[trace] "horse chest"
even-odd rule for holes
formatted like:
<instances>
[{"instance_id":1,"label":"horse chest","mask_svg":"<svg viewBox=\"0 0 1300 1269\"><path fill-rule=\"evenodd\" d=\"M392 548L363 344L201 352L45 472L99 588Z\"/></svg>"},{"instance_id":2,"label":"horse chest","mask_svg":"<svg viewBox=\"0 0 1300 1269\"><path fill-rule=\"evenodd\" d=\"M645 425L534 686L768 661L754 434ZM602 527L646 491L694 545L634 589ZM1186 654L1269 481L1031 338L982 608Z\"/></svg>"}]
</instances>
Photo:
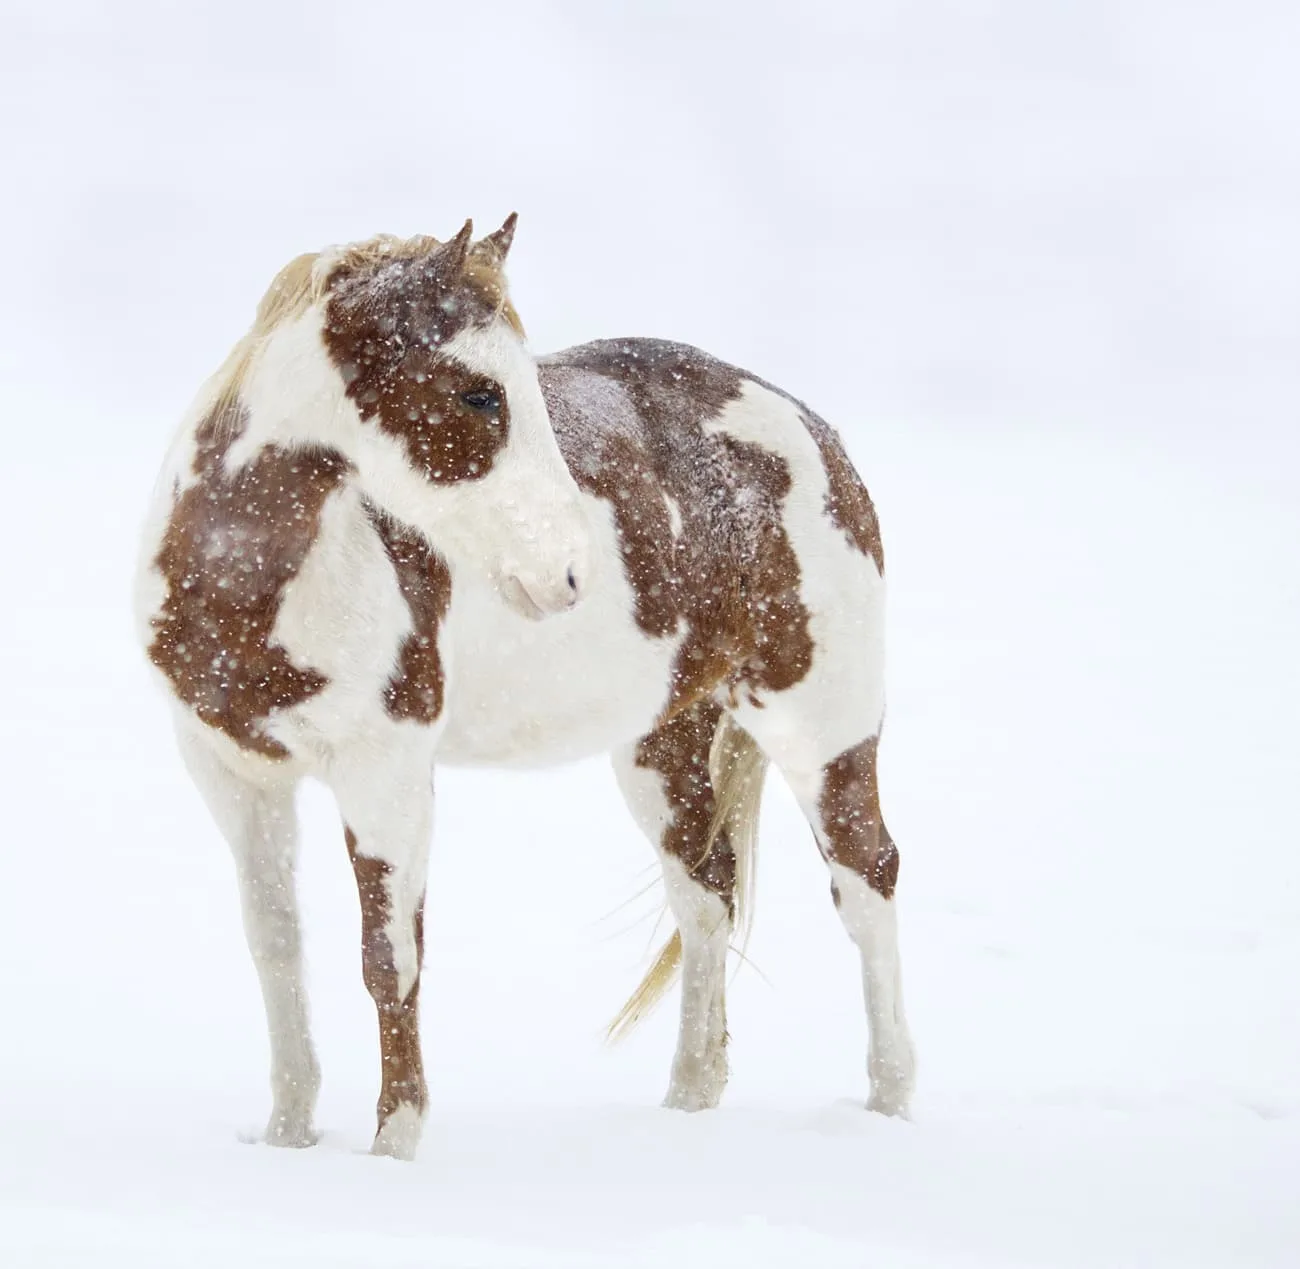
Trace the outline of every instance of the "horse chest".
<instances>
[{"instance_id":1,"label":"horse chest","mask_svg":"<svg viewBox=\"0 0 1300 1269\"><path fill-rule=\"evenodd\" d=\"M617 747L648 731L665 704L672 662L681 640L678 636L650 640L636 626L629 602L616 586L598 589L575 611L539 624L513 616L488 589L469 585L458 591L453 599L442 643L449 670L445 722L437 747L437 760L448 764L526 766L573 760Z\"/></svg>"}]
</instances>

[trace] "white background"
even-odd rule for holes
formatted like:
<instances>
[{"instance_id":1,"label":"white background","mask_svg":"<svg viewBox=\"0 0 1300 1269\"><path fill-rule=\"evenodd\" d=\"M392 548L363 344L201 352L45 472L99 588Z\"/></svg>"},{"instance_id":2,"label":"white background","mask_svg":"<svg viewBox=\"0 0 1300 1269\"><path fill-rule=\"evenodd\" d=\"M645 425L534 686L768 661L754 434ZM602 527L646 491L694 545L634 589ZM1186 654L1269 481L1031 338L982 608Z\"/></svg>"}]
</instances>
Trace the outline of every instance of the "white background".
<instances>
[{"instance_id":1,"label":"white background","mask_svg":"<svg viewBox=\"0 0 1300 1269\"><path fill-rule=\"evenodd\" d=\"M1300 1261L1300 839L1297 816L1300 619L1300 9L1289 3L953 3L81 4L5 1L0 11L0 567L4 684L0 722L0 1262L10 1265L586 1266L1292 1265ZM366 1158L379 1071L372 1010L360 982L356 899L333 810L319 789L304 793L303 892L315 1016L325 1075L322 1146L302 1154L240 1144L267 1109L263 1026L227 855L172 754L164 707L131 640L128 599L137 528L162 449L189 396L241 332L273 271L297 252L383 230L451 235L469 214L485 232L514 209L521 217L511 268L515 298L539 352L599 336L650 334L692 341L783 385L838 425L881 510L891 579L889 720L883 752L886 810L899 845L906 989L922 1065L914 1123L867 1116L857 972L806 828L776 780L766 801L758 930L730 995L734 1078L722 1111L692 1118L659 1111L674 1031L671 1008L614 1052L598 1033L639 973L658 907L649 860L601 761L537 775L444 774L429 899L424 1035L434 1098L422 1157L411 1167Z\"/></svg>"}]
</instances>

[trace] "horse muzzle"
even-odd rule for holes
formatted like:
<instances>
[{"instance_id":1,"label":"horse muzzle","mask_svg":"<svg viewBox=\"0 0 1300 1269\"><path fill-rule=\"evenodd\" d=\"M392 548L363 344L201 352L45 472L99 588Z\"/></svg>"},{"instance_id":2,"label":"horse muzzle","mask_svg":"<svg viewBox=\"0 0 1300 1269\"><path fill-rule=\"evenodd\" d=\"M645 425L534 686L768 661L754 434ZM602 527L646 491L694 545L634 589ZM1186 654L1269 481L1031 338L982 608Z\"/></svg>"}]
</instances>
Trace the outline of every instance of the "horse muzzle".
<instances>
[{"instance_id":1,"label":"horse muzzle","mask_svg":"<svg viewBox=\"0 0 1300 1269\"><path fill-rule=\"evenodd\" d=\"M578 565L575 560L559 573L547 576L513 572L505 577L499 588L504 601L518 614L531 620L537 620L571 610L578 604L582 595L582 576Z\"/></svg>"}]
</instances>

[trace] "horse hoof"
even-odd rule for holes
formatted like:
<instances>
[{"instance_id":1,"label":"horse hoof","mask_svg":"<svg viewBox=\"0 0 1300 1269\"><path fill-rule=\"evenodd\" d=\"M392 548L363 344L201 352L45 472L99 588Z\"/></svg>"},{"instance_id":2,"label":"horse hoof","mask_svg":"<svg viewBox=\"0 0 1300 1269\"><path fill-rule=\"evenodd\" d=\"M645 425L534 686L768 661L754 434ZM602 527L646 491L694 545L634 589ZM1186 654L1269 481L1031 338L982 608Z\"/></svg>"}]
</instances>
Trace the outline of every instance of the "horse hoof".
<instances>
[{"instance_id":1,"label":"horse hoof","mask_svg":"<svg viewBox=\"0 0 1300 1269\"><path fill-rule=\"evenodd\" d=\"M685 1087L674 1085L667 1094L663 1102L664 1108L689 1112L695 1112L717 1108L721 1098L722 1088Z\"/></svg>"},{"instance_id":2,"label":"horse hoof","mask_svg":"<svg viewBox=\"0 0 1300 1269\"><path fill-rule=\"evenodd\" d=\"M886 1115L905 1119L909 1118L908 1109L915 1083L915 1060L910 1042L905 1042L894 1057L888 1059L871 1057L868 1063L870 1094L867 1106L868 1110Z\"/></svg>"},{"instance_id":3,"label":"horse hoof","mask_svg":"<svg viewBox=\"0 0 1300 1269\"><path fill-rule=\"evenodd\" d=\"M909 1107L912 1089L910 1079L903 1079L887 1077L871 1080L871 1093L866 1106L869 1111L906 1120L910 1118Z\"/></svg>"},{"instance_id":4,"label":"horse hoof","mask_svg":"<svg viewBox=\"0 0 1300 1269\"><path fill-rule=\"evenodd\" d=\"M388 1157L408 1162L414 1160L422 1133L423 1119L419 1111L411 1105L400 1105L380 1126L371 1148L371 1154L378 1157Z\"/></svg>"},{"instance_id":5,"label":"horse hoof","mask_svg":"<svg viewBox=\"0 0 1300 1269\"><path fill-rule=\"evenodd\" d=\"M267 1145L279 1148L304 1149L316 1145L319 1140L319 1133L308 1125L287 1123L281 1119L273 1118L267 1129L263 1139Z\"/></svg>"}]
</instances>

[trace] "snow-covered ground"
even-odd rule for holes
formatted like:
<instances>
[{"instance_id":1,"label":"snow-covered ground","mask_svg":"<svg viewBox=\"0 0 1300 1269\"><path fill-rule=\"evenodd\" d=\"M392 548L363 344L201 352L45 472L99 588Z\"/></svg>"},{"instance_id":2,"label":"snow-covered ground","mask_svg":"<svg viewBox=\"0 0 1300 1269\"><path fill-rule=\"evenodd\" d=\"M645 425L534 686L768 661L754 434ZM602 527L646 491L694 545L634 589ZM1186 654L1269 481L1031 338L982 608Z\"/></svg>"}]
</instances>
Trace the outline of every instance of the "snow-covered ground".
<instances>
[{"instance_id":1,"label":"snow-covered ground","mask_svg":"<svg viewBox=\"0 0 1300 1269\"><path fill-rule=\"evenodd\" d=\"M0 883L0 1266L675 1266L1289 1266L1300 1263L1300 738L1300 283L1298 12L1291 4L841 4L424 6L27 4L7 2L0 23L3 456L0 465L5 853ZM857 972L805 825L776 781L766 802L757 929L730 1001L734 1077L722 1110L693 1118L659 1110L674 1032L670 1009L613 1052L599 1032L638 974L657 914L648 857L601 762L535 774L444 774L429 902L424 1034L434 1102L421 1158L409 1167L366 1157L378 1071L373 1014L359 977L357 900L333 811L319 789L305 791L303 888L316 1027L325 1073L319 1148L298 1154L243 1144L266 1110L264 1035L227 856L172 755L163 707L131 642L127 597L137 521L167 434L188 395L241 329L272 270L297 250L378 230L452 232L468 213L486 227L518 207L515 296L539 350L603 334L653 333L696 341L785 385L838 423L882 510L891 578L890 714L884 751L886 808L901 849L905 983L922 1065L913 1123L867 1116Z\"/></svg>"}]
</instances>

